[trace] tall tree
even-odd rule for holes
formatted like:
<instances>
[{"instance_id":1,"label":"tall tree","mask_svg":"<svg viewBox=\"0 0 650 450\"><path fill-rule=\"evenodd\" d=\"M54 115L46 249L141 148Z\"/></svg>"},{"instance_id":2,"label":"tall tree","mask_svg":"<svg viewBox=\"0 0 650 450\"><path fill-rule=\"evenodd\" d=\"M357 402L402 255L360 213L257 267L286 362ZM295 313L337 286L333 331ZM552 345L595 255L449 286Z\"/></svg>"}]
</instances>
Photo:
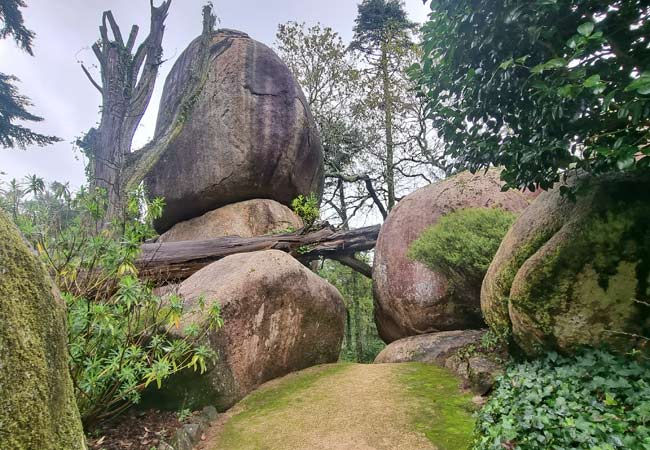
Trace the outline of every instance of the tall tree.
<instances>
[{"instance_id":1,"label":"tall tree","mask_svg":"<svg viewBox=\"0 0 650 450\"><path fill-rule=\"evenodd\" d=\"M396 203L395 186L395 175L394 108L393 79L391 75L395 69L395 63L404 49L412 45L410 33L415 25L409 20L400 0L364 0L358 7L358 15L355 22L354 35L351 48L359 51L365 55L374 73L374 78L380 82L381 88L383 116L383 126L385 138L385 174L387 194L387 209L391 210Z\"/></svg>"},{"instance_id":2,"label":"tall tree","mask_svg":"<svg viewBox=\"0 0 650 450\"><path fill-rule=\"evenodd\" d=\"M127 155L131 152L132 141L138 126L147 108L153 92L159 68L162 62L162 41L165 29L164 24L172 0L165 0L158 8L150 1L151 18L149 34L137 48L135 46L139 30L138 25L133 25L127 39L125 39L111 11L104 12L99 30L101 39L91 47L99 63L101 81L97 82L83 64L82 69L92 84L102 95L101 119L97 129L92 128L79 145L89 159L89 173L93 187L103 188L107 191L109 209L107 215L107 220L113 219L120 214L125 198L121 175Z\"/></svg>"},{"instance_id":3,"label":"tall tree","mask_svg":"<svg viewBox=\"0 0 650 450\"><path fill-rule=\"evenodd\" d=\"M432 0L430 21L424 25L424 55L421 67L423 83L430 89L427 106L436 127L443 136L447 154L456 159L459 168L477 170L493 165L505 166L502 176L510 188L550 188L565 172L580 169L594 174L650 168L650 51L647 40L650 33L650 7L645 0L537 0L525 2L510 0L496 2L485 0Z\"/></svg>"},{"instance_id":4,"label":"tall tree","mask_svg":"<svg viewBox=\"0 0 650 450\"><path fill-rule=\"evenodd\" d=\"M324 159L326 170L325 190L323 197L325 209L334 211L334 217L327 217L335 220L344 228L348 228L349 222L357 213L366 209L374 191L372 178L367 175L361 177L356 174L360 169L359 159L363 157L366 137L358 125L356 112L361 101L362 91L359 86L359 73L356 62L346 50L346 46L339 34L332 29L319 24L308 28L303 24L289 22L279 25L276 37L276 46L280 55L292 72L303 89L319 130L324 149ZM369 188L366 193L359 185L352 187L352 194L345 184L365 182ZM384 208L379 201L378 206Z\"/></svg>"},{"instance_id":5,"label":"tall tree","mask_svg":"<svg viewBox=\"0 0 650 450\"><path fill-rule=\"evenodd\" d=\"M59 138L35 133L28 128L14 122L18 121L39 122L42 118L31 113L26 109L32 105L28 98L19 94L15 84L19 79L13 76L0 73L0 145L5 148L24 148L29 145L45 146L61 140ZM17 46L33 57L33 50L32 45L35 34L25 27L22 13L20 9L27 6L23 0L0 0L0 39L13 38Z\"/></svg>"}]
</instances>

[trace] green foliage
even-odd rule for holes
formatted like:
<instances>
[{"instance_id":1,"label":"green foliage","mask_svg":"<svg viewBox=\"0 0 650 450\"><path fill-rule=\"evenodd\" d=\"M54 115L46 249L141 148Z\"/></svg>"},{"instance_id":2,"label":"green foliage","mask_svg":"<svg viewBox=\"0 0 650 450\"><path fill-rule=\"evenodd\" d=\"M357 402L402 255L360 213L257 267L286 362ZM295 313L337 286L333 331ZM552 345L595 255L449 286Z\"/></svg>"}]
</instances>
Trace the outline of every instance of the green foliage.
<instances>
[{"instance_id":1,"label":"green foliage","mask_svg":"<svg viewBox=\"0 0 650 450\"><path fill-rule=\"evenodd\" d=\"M336 287L343 297L346 305L346 318L345 337L340 356L341 361L371 363L381 350L385 347L385 343L379 337L374 320L374 309L372 293L372 281L349 268L335 261L325 260L322 267L318 273L329 282Z\"/></svg>"},{"instance_id":2,"label":"green foliage","mask_svg":"<svg viewBox=\"0 0 650 450\"><path fill-rule=\"evenodd\" d=\"M403 4L400 0L364 0L358 6L358 14L355 20L354 37L351 47L366 53L372 53L380 47L385 46L387 42L393 40L398 36L404 36L405 32L414 28L415 24L409 20Z\"/></svg>"},{"instance_id":3,"label":"green foliage","mask_svg":"<svg viewBox=\"0 0 650 450\"><path fill-rule=\"evenodd\" d=\"M613 450L617 449L636 450L650 449L650 367L622 356L616 356L600 351L591 350L572 357L564 357L551 353L545 359L519 364L509 368L504 376L500 379L493 395L478 416L474 450L487 450L518 449L522 450L557 449Z\"/></svg>"},{"instance_id":4,"label":"green foliage","mask_svg":"<svg viewBox=\"0 0 650 450\"><path fill-rule=\"evenodd\" d=\"M630 170L650 166L650 152L648 128L650 117L650 75L648 63L650 56L646 38L650 32L650 8L645 2L616 0L536 0L522 3L518 1L431 0L431 19L424 25L423 62L412 67L413 76L421 78L428 101L428 112L443 139L447 156L455 159L458 167L474 171L493 165L505 167L502 177L509 187L548 188L560 179L560 174L573 169L582 169L595 174Z\"/></svg>"},{"instance_id":5,"label":"green foliage","mask_svg":"<svg viewBox=\"0 0 650 450\"><path fill-rule=\"evenodd\" d=\"M25 190L14 186L23 195L27 189L33 192L31 199L19 202L16 218L22 229L37 248L62 293L68 309L68 332L70 367L78 406L86 427L119 414L140 399L140 393L152 382L159 387L171 375L187 368L202 372L207 371L207 364L217 356L202 343L207 331L223 326L218 307L207 308L200 299L197 306L210 318L208 326L203 329L191 324L183 332L183 339L172 335L171 331L178 328L184 311L184 299L173 294L164 299L153 294L151 286L139 279L135 262L142 242L156 234L150 223L162 213L164 203L158 199L149 202L141 189L129 195L123 220L112 222L108 228L101 228L106 208L104 192L91 192L83 188L73 200L64 184L54 182L48 190L39 177L28 177ZM66 205L64 217L48 209ZM59 217L58 225L47 224L54 217ZM2 197L15 195L14 188Z\"/></svg>"},{"instance_id":6,"label":"green foliage","mask_svg":"<svg viewBox=\"0 0 650 450\"><path fill-rule=\"evenodd\" d=\"M24 19L20 9L27 6L23 0L0 0L0 23L3 25L0 29L0 39L4 39L8 37L12 37L17 45L27 53L33 56L32 43L35 36L33 32L28 29L24 26Z\"/></svg>"},{"instance_id":7,"label":"green foliage","mask_svg":"<svg viewBox=\"0 0 650 450\"><path fill-rule=\"evenodd\" d=\"M303 221L306 230L311 229L320 216L319 203L319 199L315 194L311 193L307 196L300 195L292 201L292 209Z\"/></svg>"},{"instance_id":8,"label":"green foliage","mask_svg":"<svg viewBox=\"0 0 650 450\"><path fill-rule=\"evenodd\" d=\"M454 211L441 217L435 225L428 228L411 244L408 254L409 257L426 265L433 270L442 272L452 279L456 279L475 282L480 284L503 238L514 221L516 217L513 213L495 208L469 208Z\"/></svg>"},{"instance_id":9,"label":"green foliage","mask_svg":"<svg viewBox=\"0 0 650 450\"><path fill-rule=\"evenodd\" d=\"M191 410L187 408L182 408L184 409L181 409L176 413L179 421L183 422L188 419L192 416L192 412Z\"/></svg>"}]
</instances>

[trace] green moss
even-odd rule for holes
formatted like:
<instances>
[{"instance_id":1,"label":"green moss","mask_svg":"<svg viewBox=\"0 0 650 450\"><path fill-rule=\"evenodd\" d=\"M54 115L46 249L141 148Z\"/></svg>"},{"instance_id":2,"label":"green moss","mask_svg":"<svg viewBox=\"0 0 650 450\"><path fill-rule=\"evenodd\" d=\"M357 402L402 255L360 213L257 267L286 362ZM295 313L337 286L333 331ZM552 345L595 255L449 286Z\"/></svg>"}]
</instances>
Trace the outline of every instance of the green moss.
<instances>
[{"instance_id":1,"label":"green moss","mask_svg":"<svg viewBox=\"0 0 650 450\"><path fill-rule=\"evenodd\" d=\"M291 403L299 400L301 393L313 386L318 380L341 372L348 368L350 364L335 364L309 369L300 373L292 375L281 380L272 388L259 390L253 393L240 402L241 411L228 421L220 437L220 447L227 448L241 448L245 444L244 448L264 448L259 446L258 437L253 433L246 433L246 426L248 421L258 416L263 417L276 411L292 407Z\"/></svg>"},{"instance_id":2,"label":"green moss","mask_svg":"<svg viewBox=\"0 0 650 450\"><path fill-rule=\"evenodd\" d=\"M529 353L536 353L536 346L566 349L584 344L595 345L602 343L624 348L620 333L650 334L646 308L635 300L648 301L646 268L650 263L650 232L646 226L650 221L650 206L643 202L621 202L598 198L605 205L566 225L534 262L534 267L512 288L510 302L515 311L526 323L516 340Z\"/></svg>"},{"instance_id":3,"label":"green moss","mask_svg":"<svg viewBox=\"0 0 650 450\"><path fill-rule=\"evenodd\" d=\"M473 414L475 407L471 400L471 395L461 392L458 379L447 370L433 365L421 363L408 364L399 379L404 385L417 406L414 412L414 426L420 431L440 450L466 450L472 441L474 422Z\"/></svg>"},{"instance_id":4,"label":"green moss","mask_svg":"<svg viewBox=\"0 0 650 450\"><path fill-rule=\"evenodd\" d=\"M523 245L518 246L511 257L507 261L503 263L498 274L495 276L493 290L489 293L492 308L483 311L486 322L498 335L509 335L511 332L511 326L509 317L508 308L511 287L519 269L527 259L537 252L542 245L558 230L556 229L545 229L530 239Z\"/></svg>"},{"instance_id":5,"label":"green moss","mask_svg":"<svg viewBox=\"0 0 650 450\"><path fill-rule=\"evenodd\" d=\"M479 286L503 238L517 216L510 212L494 208L468 208L454 211L441 217L435 225L428 228L410 245L408 255L411 258L424 264L433 270L443 273L460 288L469 283Z\"/></svg>"},{"instance_id":6,"label":"green moss","mask_svg":"<svg viewBox=\"0 0 650 450\"><path fill-rule=\"evenodd\" d=\"M16 228L4 214L0 212L0 324L0 402L0 449L33 450L85 449L85 440L68 370L65 308L43 266L21 238Z\"/></svg>"}]
</instances>

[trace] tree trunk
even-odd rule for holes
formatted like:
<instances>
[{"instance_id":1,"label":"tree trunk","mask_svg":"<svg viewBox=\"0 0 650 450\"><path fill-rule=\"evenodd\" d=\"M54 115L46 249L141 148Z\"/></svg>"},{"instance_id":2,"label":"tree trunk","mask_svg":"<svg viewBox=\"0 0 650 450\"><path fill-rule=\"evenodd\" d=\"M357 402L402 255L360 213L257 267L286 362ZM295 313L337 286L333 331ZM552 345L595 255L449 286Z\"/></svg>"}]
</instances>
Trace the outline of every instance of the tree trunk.
<instances>
[{"instance_id":1,"label":"tree trunk","mask_svg":"<svg viewBox=\"0 0 650 450\"><path fill-rule=\"evenodd\" d=\"M352 272L352 294L353 292L352 299L354 307L354 327L356 359L360 363L363 359L363 348L361 338L361 312L359 295L358 290L358 275L356 272Z\"/></svg>"},{"instance_id":2,"label":"tree trunk","mask_svg":"<svg viewBox=\"0 0 650 450\"><path fill-rule=\"evenodd\" d=\"M162 55L162 41L165 29L164 23L172 0L166 0L157 8L150 0L151 16L150 33L133 54L139 27L133 26L127 40L125 41L111 11L103 12L100 28L100 40L91 47L99 62L101 83L95 81L86 67L82 65L82 69L92 84L102 95L102 110L100 123L98 129L91 129L84 141L84 146L90 160L91 187L106 189L108 205L105 223L120 216L125 202L124 182L122 172L127 156L131 151L133 137L151 99ZM114 39L109 38L109 26Z\"/></svg>"},{"instance_id":3,"label":"tree trunk","mask_svg":"<svg viewBox=\"0 0 650 450\"><path fill-rule=\"evenodd\" d=\"M352 342L353 344L352 335L352 325L350 307L346 307L346 324L345 345L346 353L350 353L352 350Z\"/></svg>"},{"instance_id":4,"label":"tree trunk","mask_svg":"<svg viewBox=\"0 0 650 450\"><path fill-rule=\"evenodd\" d=\"M389 65L387 43L383 43L381 50L381 59L380 61L382 74L384 113L384 122L386 145L386 169L387 201L387 208L389 212L395 206L394 164L394 153L393 130L392 120L393 122L392 99L390 84Z\"/></svg>"},{"instance_id":5,"label":"tree trunk","mask_svg":"<svg viewBox=\"0 0 650 450\"><path fill-rule=\"evenodd\" d=\"M187 241L163 243L146 243L141 246L141 253L136 262L140 275L145 278L160 283L183 280L207 265L222 258L233 254L275 249L287 252L303 263L322 257L337 259L374 248L380 229L378 225L346 231L337 231L329 227L306 234L299 232L248 238L226 237L201 241ZM368 274L372 271L368 265L356 259L358 267Z\"/></svg>"}]
</instances>

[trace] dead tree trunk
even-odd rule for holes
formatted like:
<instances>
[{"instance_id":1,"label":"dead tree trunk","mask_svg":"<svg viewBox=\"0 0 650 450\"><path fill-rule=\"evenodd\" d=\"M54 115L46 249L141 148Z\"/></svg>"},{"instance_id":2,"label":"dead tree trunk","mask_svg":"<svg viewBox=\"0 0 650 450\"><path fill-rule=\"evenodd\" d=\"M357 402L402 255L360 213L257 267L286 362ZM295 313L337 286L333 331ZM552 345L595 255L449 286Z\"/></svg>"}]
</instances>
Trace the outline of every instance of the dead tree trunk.
<instances>
[{"instance_id":1,"label":"dead tree trunk","mask_svg":"<svg viewBox=\"0 0 650 450\"><path fill-rule=\"evenodd\" d=\"M187 241L163 243L149 243L141 245L141 253L136 263L141 276L155 282L166 282L183 280L210 263L233 254L273 249L287 252L304 263L322 257L338 260L367 276L371 276L371 268L363 262L352 257L355 253L369 250L375 247L380 225L345 231L337 231L329 227L307 234L291 233L248 238L228 237L199 241Z\"/></svg>"},{"instance_id":2,"label":"dead tree trunk","mask_svg":"<svg viewBox=\"0 0 650 450\"><path fill-rule=\"evenodd\" d=\"M108 197L107 221L119 216L124 200L122 173L126 157L130 153L133 137L151 99L162 56L162 41L165 29L164 24L172 0L165 0L158 8L150 0L151 14L150 33L134 52L139 27L134 24L126 41L125 41L111 11L103 12L100 28L100 40L91 47L98 60L101 77L101 83L96 82L83 64L82 69L92 84L102 95L102 112L99 127L90 131L86 143L86 148L90 161L91 186L106 189ZM109 28L113 38L109 37Z\"/></svg>"}]
</instances>

